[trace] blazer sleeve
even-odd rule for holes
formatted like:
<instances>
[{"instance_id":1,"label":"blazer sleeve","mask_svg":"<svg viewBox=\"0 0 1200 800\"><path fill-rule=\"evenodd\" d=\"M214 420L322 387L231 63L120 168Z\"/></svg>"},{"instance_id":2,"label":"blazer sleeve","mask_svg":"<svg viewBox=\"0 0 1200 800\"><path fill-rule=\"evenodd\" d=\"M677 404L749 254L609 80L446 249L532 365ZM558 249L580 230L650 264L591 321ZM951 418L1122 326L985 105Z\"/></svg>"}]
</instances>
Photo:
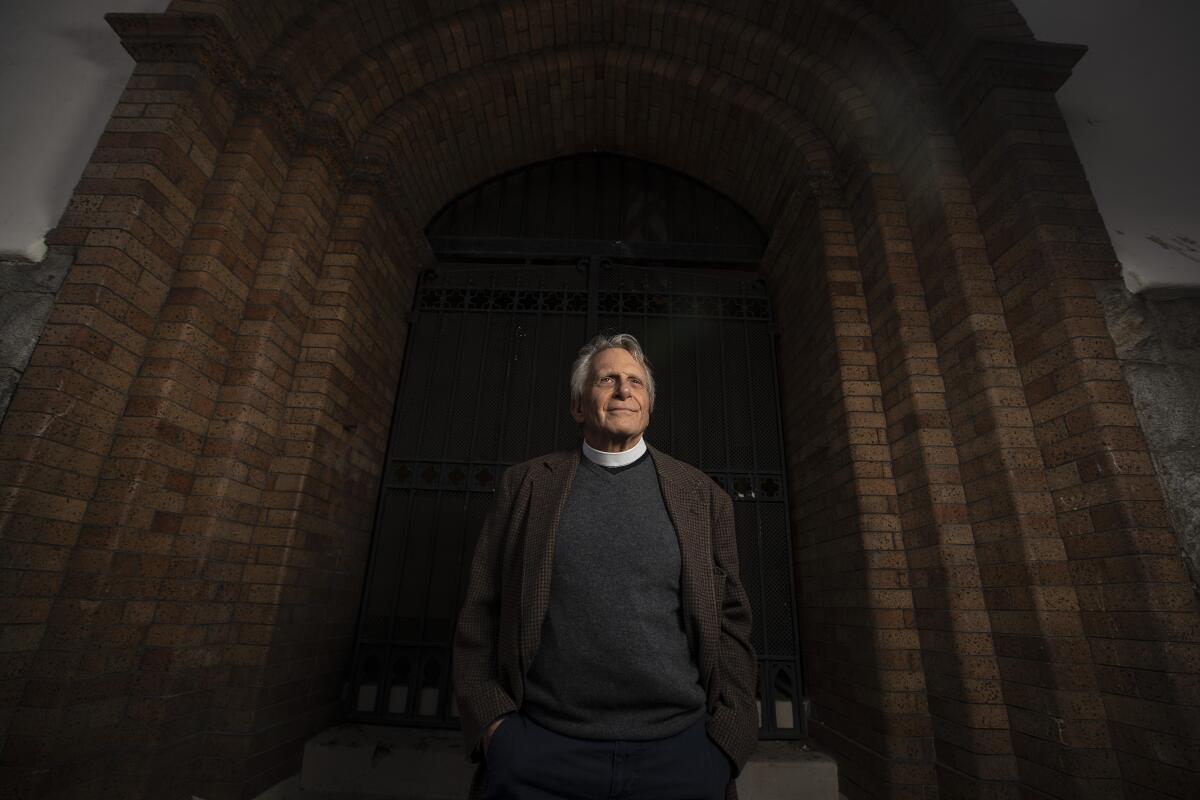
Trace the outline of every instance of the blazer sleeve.
<instances>
[{"instance_id":1,"label":"blazer sleeve","mask_svg":"<svg viewBox=\"0 0 1200 800\"><path fill-rule=\"evenodd\" d=\"M757 660L751 640L752 614L747 595L740 577L732 499L724 492L719 490L714 493L715 514L712 535L714 562L717 571L726 577L720 616L718 660L719 691L708 725L709 736L724 751L734 765L736 776L757 744L758 728L758 714L756 702Z\"/></svg>"},{"instance_id":2,"label":"blazer sleeve","mask_svg":"<svg viewBox=\"0 0 1200 800\"><path fill-rule=\"evenodd\" d=\"M481 736L486 726L499 717L517 710L516 703L501 681L498 653L498 638L502 606L505 542L516 494L514 470L506 470L475 547L467 586L458 617L453 656L455 691L467 752L472 761L482 760Z\"/></svg>"}]
</instances>

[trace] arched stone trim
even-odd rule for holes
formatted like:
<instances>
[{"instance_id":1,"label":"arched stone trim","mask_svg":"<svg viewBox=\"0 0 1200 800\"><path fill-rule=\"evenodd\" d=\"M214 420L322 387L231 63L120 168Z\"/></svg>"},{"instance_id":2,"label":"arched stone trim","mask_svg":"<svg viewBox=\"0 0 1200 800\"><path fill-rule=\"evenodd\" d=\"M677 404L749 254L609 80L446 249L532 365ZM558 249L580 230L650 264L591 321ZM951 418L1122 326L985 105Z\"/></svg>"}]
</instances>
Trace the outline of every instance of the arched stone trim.
<instances>
[{"instance_id":1,"label":"arched stone trim","mask_svg":"<svg viewBox=\"0 0 1200 800\"><path fill-rule=\"evenodd\" d=\"M448 80L416 94L389 110L363 135L358 158L367 161L394 159L393 168L409 184L416 217L430 218L446 200L493 175L547 157L594 149L628 153L692 174L734 198L768 227L785 191L807 171L832 168L829 146L820 144L814 128L793 111L729 79L707 82L705 73L687 64L628 51L590 49L548 53L538 57L523 57ZM623 102L622 125L604 122L610 108L600 98L600 89L615 85ZM578 89L564 90L552 99L540 85L555 81L568 81L572 75L580 76ZM719 128L684 124L685 119L728 119L734 123ZM758 146L736 153L732 141L755 141ZM486 139L502 146L485 150L473 144ZM516 87L514 99L500 103L506 87ZM530 94L524 102L518 98L527 85ZM510 120L503 128L496 120Z\"/></svg>"},{"instance_id":2,"label":"arched stone trim","mask_svg":"<svg viewBox=\"0 0 1200 800\"><path fill-rule=\"evenodd\" d=\"M457 14L478 6L479 2L459 2L422 11L402 5L389 9L384 2L345 4L321 3L310 0L269 0L249 6L230 0L171 0L169 14L209 14L221 20L234 35L244 60L273 71L276 66L289 60L279 52L299 52L319 39L297 37L296 43L284 48L280 46L289 28L300 27L309 30L334 30L339 12L337 6L349 6L356 17L395 34L433 18L441 8ZM875 0L870 4L875 13L891 20L911 41L930 42L924 49L930 64L940 64L939 51L961 52L966 49L965 39L1029 39L1028 28L1011 2L998 3L969 0L940 2L936 5L901 3ZM837 9L840 5L826 0L802 4L782 4L758 0L748 3L712 3L712 8L736 13L764 28L779 30L790 13L802 18L822 5ZM864 11L850 6L848 14L861 15ZM552 18L556 24L565 17ZM277 53L268 55L273 46Z\"/></svg>"},{"instance_id":3,"label":"arched stone trim","mask_svg":"<svg viewBox=\"0 0 1200 800\"><path fill-rule=\"evenodd\" d=\"M461 17L437 20L393 39L380 39L380 44L343 65L312 101L314 111L349 125L347 137L357 140L363 127L397 101L446 76L466 74L483 65L502 64L525 53L535 57L543 51L579 52L591 49L629 51L631 58L677 59L705 70L710 82L730 76L783 103L801 109L843 149L859 147L881 139L876 129L851 134L850 128L870 123L871 107L831 60L771 30L749 26L744 19L693 6L668 5L660 2L627 4L612 23L612 33L595 29L596 21L573 4L565 6L544 0L539 4L529 3L528 14L549 15L551 9L567 15L564 33L555 37L555 44L532 49L504 13L508 6L484 7ZM463 28L499 31L505 39L486 50L469 48L455 33ZM430 65L421 58L422 53L440 52L450 40L455 47ZM877 42L854 42L855 47L873 47ZM733 60L712 55L737 52ZM650 31L663 31L652 37Z\"/></svg>"},{"instance_id":4,"label":"arched stone trim","mask_svg":"<svg viewBox=\"0 0 1200 800\"><path fill-rule=\"evenodd\" d=\"M914 47L890 21L861 7L819 2L778 4L773 8L666 3L661 0L623 3L610 9L599 4L520 0L496 5L472 5L419 19L411 12L373 2L324 5L291 29L259 66L263 72L281 77L298 91L301 104L319 108L340 83L353 83L356 65L365 58L372 72L380 69L379 59L369 56L391 41L404 51L393 58L396 75L413 74L403 92L393 90L393 99L440 75L463 71L479 64L537 50L587 44L624 45L677 56L738 77L796 104L789 89L817 86L821 66L801 62L805 55L817 54L844 71L850 58L865 62L871 77L885 76L888 91L875 94L874 99L900 103L928 70ZM324 58L316 66L293 64L315 48L323 51ZM838 140L832 121L814 116L814 120ZM351 119L352 115L330 112L334 118ZM805 79L796 77L811 69L819 70Z\"/></svg>"}]
</instances>

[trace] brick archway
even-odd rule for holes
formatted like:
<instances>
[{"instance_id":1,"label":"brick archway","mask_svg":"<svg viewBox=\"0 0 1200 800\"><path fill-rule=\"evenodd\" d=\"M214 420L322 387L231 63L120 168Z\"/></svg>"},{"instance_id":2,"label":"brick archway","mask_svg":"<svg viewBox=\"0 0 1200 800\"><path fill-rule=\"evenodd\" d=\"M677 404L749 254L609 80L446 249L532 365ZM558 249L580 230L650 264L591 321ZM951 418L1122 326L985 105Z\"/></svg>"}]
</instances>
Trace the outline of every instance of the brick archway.
<instances>
[{"instance_id":1,"label":"brick archway","mask_svg":"<svg viewBox=\"0 0 1200 800\"><path fill-rule=\"evenodd\" d=\"M1077 794L1184 796L1195 776L1186 708L1194 705L1196 605L1089 281L1116 269L1052 97L1079 51L1034 43L1016 15L976 15L971 5L839 4L504 3L465 7L437 17L385 3L174 3L170 14L112 18L139 66L51 242L75 262L2 428L9 592L6 770L34 798L114 791L135 796L249 796L293 771L304 739L334 718L359 587L413 278L430 260L421 227L451 197L507 168L594 148L653 160L706 181L739 201L772 235L762 269L782 309L781 364L813 731L839 755L843 791L851 796Z\"/></svg>"}]
</instances>

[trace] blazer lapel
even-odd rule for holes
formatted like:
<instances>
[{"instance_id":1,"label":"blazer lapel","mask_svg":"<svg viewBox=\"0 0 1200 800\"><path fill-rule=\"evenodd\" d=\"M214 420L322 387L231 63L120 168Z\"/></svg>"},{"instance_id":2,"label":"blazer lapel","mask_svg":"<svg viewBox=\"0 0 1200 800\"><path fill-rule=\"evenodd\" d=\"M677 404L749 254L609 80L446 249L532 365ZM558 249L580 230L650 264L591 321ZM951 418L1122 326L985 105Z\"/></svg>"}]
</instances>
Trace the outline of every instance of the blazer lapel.
<instances>
[{"instance_id":1,"label":"blazer lapel","mask_svg":"<svg viewBox=\"0 0 1200 800\"><path fill-rule=\"evenodd\" d=\"M526 673L531 666L539 644L542 627L548 606L553 566L555 534L580 457L580 450L576 450L549 455L535 470L531 484L530 510L525 532L521 589L521 673Z\"/></svg>"},{"instance_id":2,"label":"blazer lapel","mask_svg":"<svg viewBox=\"0 0 1200 800\"><path fill-rule=\"evenodd\" d=\"M675 465L674 459L651 447L650 451L658 476L666 507L678 537L682 564L681 600L687 632L697 645L697 658L699 670L707 688L712 669L715 665L719 632L705 609L715 602L712 568L713 561L708 520L699 506L700 496L692 480L685 476Z\"/></svg>"}]
</instances>

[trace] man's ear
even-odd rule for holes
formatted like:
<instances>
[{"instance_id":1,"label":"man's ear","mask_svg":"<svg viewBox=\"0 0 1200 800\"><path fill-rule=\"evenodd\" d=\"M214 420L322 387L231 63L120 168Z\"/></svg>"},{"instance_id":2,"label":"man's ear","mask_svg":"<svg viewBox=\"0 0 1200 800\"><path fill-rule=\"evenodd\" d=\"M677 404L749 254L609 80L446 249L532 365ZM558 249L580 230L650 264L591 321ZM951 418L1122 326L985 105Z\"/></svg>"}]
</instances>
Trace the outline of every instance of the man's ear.
<instances>
[{"instance_id":1,"label":"man's ear","mask_svg":"<svg viewBox=\"0 0 1200 800\"><path fill-rule=\"evenodd\" d=\"M579 424L583 424L585 417L582 405L582 400L580 399L572 402L570 411L572 418Z\"/></svg>"}]
</instances>

